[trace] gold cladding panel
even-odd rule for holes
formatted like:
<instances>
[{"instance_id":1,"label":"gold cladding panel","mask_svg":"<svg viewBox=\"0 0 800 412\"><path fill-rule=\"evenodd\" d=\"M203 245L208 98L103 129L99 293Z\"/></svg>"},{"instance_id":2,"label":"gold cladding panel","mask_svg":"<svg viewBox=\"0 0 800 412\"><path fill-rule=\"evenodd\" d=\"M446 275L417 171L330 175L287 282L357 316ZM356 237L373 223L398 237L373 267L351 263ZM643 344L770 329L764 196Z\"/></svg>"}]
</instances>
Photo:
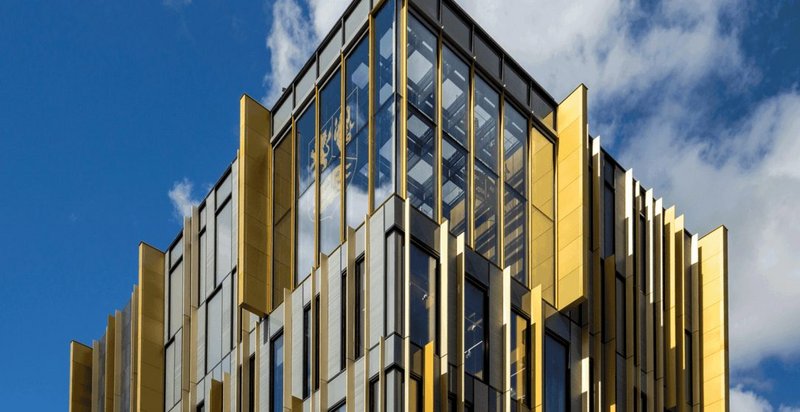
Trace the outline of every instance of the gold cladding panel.
<instances>
[{"instance_id":1,"label":"gold cladding panel","mask_svg":"<svg viewBox=\"0 0 800 412\"><path fill-rule=\"evenodd\" d=\"M269 312L268 301L271 296L270 279L268 268L270 250L268 241L269 221L271 202L269 183L271 165L269 135L271 116L268 110L245 94L240 101L240 137L238 193L238 228L238 269L239 273L238 292L238 304L253 313L262 316Z\"/></svg>"},{"instance_id":2,"label":"gold cladding panel","mask_svg":"<svg viewBox=\"0 0 800 412\"><path fill-rule=\"evenodd\" d=\"M70 371L69 394L69 412L91 412L92 373L92 359L93 353L92 348L74 341L70 342Z\"/></svg>"},{"instance_id":3,"label":"gold cladding panel","mask_svg":"<svg viewBox=\"0 0 800 412\"><path fill-rule=\"evenodd\" d=\"M164 388L164 348L163 344L164 324L164 253L142 242L139 247L139 282L137 312L138 336L135 372L137 376L136 387L137 412L152 411L159 411L163 410Z\"/></svg>"},{"instance_id":4,"label":"gold cladding panel","mask_svg":"<svg viewBox=\"0 0 800 412\"><path fill-rule=\"evenodd\" d=\"M729 409L728 388L729 384L728 341L727 315L728 311L727 286L727 230L724 226L716 229L698 240L700 277L700 299L702 303L702 319L701 326L702 342L701 346L702 354L702 376L701 389L704 410L721 410L725 411Z\"/></svg>"},{"instance_id":5,"label":"gold cladding panel","mask_svg":"<svg viewBox=\"0 0 800 412\"><path fill-rule=\"evenodd\" d=\"M556 237L557 241L556 266L556 305L559 310L568 308L584 300L588 292L588 215L587 211L588 199L588 135L587 112L587 88L581 85L558 106L559 125L564 124L563 128L559 126L556 169L557 179Z\"/></svg>"}]
</instances>

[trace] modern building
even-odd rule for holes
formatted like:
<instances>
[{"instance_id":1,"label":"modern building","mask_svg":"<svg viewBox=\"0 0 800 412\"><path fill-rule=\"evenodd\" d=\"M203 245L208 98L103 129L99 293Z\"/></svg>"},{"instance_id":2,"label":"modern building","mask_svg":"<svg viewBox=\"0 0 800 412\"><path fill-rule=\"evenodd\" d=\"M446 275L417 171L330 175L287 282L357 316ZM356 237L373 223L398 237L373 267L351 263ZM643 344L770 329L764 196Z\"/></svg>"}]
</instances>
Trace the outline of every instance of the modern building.
<instances>
[{"instance_id":1,"label":"modern building","mask_svg":"<svg viewBox=\"0 0 800 412\"><path fill-rule=\"evenodd\" d=\"M683 217L619 165L588 132L587 89L581 84L559 104L451 0L354 0L271 110L245 95L241 100L240 145L236 158L164 251L144 243L139 245L138 281L125 308L109 316L104 334L90 346L71 342L69 411L575 411L728 411L727 232L723 226L703 236L687 232Z\"/></svg>"}]
</instances>

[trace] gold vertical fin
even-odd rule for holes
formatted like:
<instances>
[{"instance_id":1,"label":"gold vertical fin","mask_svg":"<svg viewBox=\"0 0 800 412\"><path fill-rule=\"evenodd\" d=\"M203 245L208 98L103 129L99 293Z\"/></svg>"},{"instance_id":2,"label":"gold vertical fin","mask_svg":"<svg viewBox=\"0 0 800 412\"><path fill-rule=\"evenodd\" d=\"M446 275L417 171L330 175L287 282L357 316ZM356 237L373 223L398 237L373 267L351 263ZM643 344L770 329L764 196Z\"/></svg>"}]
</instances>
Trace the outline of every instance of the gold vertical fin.
<instances>
[{"instance_id":1,"label":"gold vertical fin","mask_svg":"<svg viewBox=\"0 0 800 412\"><path fill-rule=\"evenodd\" d=\"M727 227L721 226L699 239L699 247L701 322L702 378L703 409L726 411L730 409L730 401L728 393L729 383L728 312L728 250Z\"/></svg>"}]
</instances>

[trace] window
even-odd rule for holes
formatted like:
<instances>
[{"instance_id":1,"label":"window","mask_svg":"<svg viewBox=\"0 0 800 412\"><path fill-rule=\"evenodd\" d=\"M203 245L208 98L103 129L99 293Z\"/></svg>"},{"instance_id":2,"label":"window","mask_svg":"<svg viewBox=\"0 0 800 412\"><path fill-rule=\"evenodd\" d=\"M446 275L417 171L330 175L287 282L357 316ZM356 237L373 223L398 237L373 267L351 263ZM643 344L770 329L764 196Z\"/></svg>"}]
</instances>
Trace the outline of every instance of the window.
<instances>
[{"instance_id":1,"label":"window","mask_svg":"<svg viewBox=\"0 0 800 412\"><path fill-rule=\"evenodd\" d=\"M410 255L410 300L409 304L410 318L411 342L421 348L434 339L436 328L436 302L435 295L436 273L436 260L416 245L412 244Z\"/></svg>"},{"instance_id":2,"label":"window","mask_svg":"<svg viewBox=\"0 0 800 412\"><path fill-rule=\"evenodd\" d=\"M360 358L364 353L365 338L364 334L365 310L365 294L364 259L362 258L355 263L355 314L354 337L354 351L355 359Z\"/></svg>"},{"instance_id":3,"label":"window","mask_svg":"<svg viewBox=\"0 0 800 412\"><path fill-rule=\"evenodd\" d=\"M476 157L480 160L493 172L497 173L497 161L499 110L499 95L491 86L478 76L475 76L475 85L474 120L473 122L475 147Z\"/></svg>"},{"instance_id":4,"label":"window","mask_svg":"<svg viewBox=\"0 0 800 412\"><path fill-rule=\"evenodd\" d=\"M504 145L504 178L505 182L504 203L504 267L510 267L512 277L527 286L527 235L527 218L526 207L528 203L526 199L527 191L526 187L528 126L527 119L509 103L504 104L504 129L503 133Z\"/></svg>"},{"instance_id":5,"label":"window","mask_svg":"<svg viewBox=\"0 0 800 412\"><path fill-rule=\"evenodd\" d=\"M320 298L318 294L315 298L314 315L314 337L313 335L314 343L314 372L312 378L314 382L314 390L319 390L320 374L319 370L320 364Z\"/></svg>"},{"instance_id":6,"label":"window","mask_svg":"<svg viewBox=\"0 0 800 412\"><path fill-rule=\"evenodd\" d=\"M450 232L456 235L467 232L466 216L468 208L467 199L467 151L459 145L451 142L449 138L443 137L441 145L442 155L442 217L449 220Z\"/></svg>"},{"instance_id":7,"label":"window","mask_svg":"<svg viewBox=\"0 0 800 412\"><path fill-rule=\"evenodd\" d=\"M379 381L377 377L372 379L369 383L369 403L368 412L380 412L380 392Z\"/></svg>"},{"instance_id":8,"label":"window","mask_svg":"<svg viewBox=\"0 0 800 412\"><path fill-rule=\"evenodd\" d=\"M395 186L396 157L395 138L395 79L395 4L394 0L388 0L374 17L375 41L375 50L372 66L375 81L374 94L375 109L374 118L374 129L375 133L374 156L375 161L374 168L374 208L383 203L394 190Z\"/></svg>"},{"instance_id":9,"label":"window","mask_svg":"<svg viewBox=\"0 0 800 412\"><path fill-rule=\"evenodd\" d=\"M466 148L467 144L469 79L469 67L448 47L444 46L442 52L442 85L441 89L442 115L442 129L444 133Z\"/></svg>"},{"instance_id":10,"label":"window","mask_svg":"<svg viewBox=\"0 0 800 412\"><path fill-rule=\"evenodd\" d=\"M481 380L487 380L487 366L488 344L486 323L487 317L487 299L485 290L468 280L465 284L464 313L464 330L465 366L465 372Z\"/></svg>"},{"instance_id":11,"label":"window","mask_svg":"<svg viewBox=\"0 0 800 412\"><path fill-rule=\"evenodd\" d=\"M303 309L303 344L302 356L303 367L302 390L303 399L310 397L311 369L311 336L310 314L311 312L309 304Z\"/></svg>"},{"instance_id":12,"label":"window","mask_svg":"<svg viewBox=\"0 0 800 412\"><path fill-rule=\"evenodd\" d=\"M292 255L293 244L291 240L292 236L291 217L294 200L285 196L273 196L273 218L274 230L272 236L272 250L273 264L272 279L273 283L272 294L273 307L278 307L284 300L284 289L291 289L293 268ZM275 147L273 151L273 193L291 193L292 183L292 141L290 133L282 139Z\"/></svg>"},{"instance_id":13,"label":"window","mask_svg":"<svg viewBox=\"0 0 800 412\"><path fill-rule=\"evenodd\" d=\"M626 352L626 299L625 280L621 274L617 273L616 280L615 300L616 302L616 349L618 354L625 356Z\"/></svg>"},{"instance_id":14,"label":"window","mask_svg":"<svg viewBox=\"0 0 800 412\"><path fill-rule=\"evenodd\" d=\"M216 293L207 301L206 308L206 373L210 372L219 362L222 357L222 303L222 293Z\"/></svg>"},{"instance_id":15,"label":"window","mask_svg":"<svg viewBox=\"0 0 800 412\"><path fill-rule=\"evenodd\" d=\"M207 250L208 252L207 237L205 227L203 227L199 235L199 247L198 253L199 257L198 268L198 302L201 303L204 301L206 293L205 287L207 279Z\"/></svg>"},{"instance_id":16,"label":"window","mask_svg":"<svg viewBox=\"0 0 800 412\"><path fill-rule=\"evenodd\" d=\"M615 167L608 159L604 159L604 180L603 219L603 257L607 257L614 254L615 232L615 198L613 182L614 182L614 173Z\"/></svg>"},{"instance_id":17,"label":"window","mask_svg":"<svg viewBox=\"0 0 800 412\"><path fill-rule=\"evenodd\" d=\"M256 364L255 353L249 357L248 378L248 398L249 412L255 412L256 408L255 403L255 376Z\"/></svg>"},{"instance_id":18,"label":"window","mask_svg":"<svg viewBox=\"0 0 800 412\"><path fill-rule=\"evenodd\" d=\"M270 344L270 363L271 367L270 374L269 396L270 402L269 412L282 412L284 407L283 395L284 375L283 370L284 366L283 341L283 333L279 332L277 336L273 338Z\"/></svg>"},{"instance_id":19,"label":"window","mask_svg":"<svg viewBox=\"0 0 800 412\"><path fill-rule=\"evenodd\" d=\"M476 162L474 175L475 205L474 207L475 247L477 251L493 262L497 262L497 213L498 190L496 176L478 162Z\"/></svg>"},{"instance_id":20,"label":"window","mask_svg":"<svg viewBox=\"0 0 800 412\"><path fill-rule=\"evenodd\" d=\"M346 196L346 223L348 227L357 227L363 222L368 210L368 177L369 173L368 164L368 122L369 100L368 96L369 76L369 68L368 64L369 46L368 38L363 38L347 58L346 65L346 73L345 144L346 167L345 172Z\"/></svg>"},{"instance_id":21,"label":"window","mask_svg":"<svg viewBox=\"0 0 800 412\"><path fill-rule=\"evenodd\" d=\"M320 169L320 209L319 222L320 252L328 256L340 243L341 231L341 174L340 170L342 145L341 138L341 85L340 72L336 71L320 92L319 109L319 115L320 129L319 133L320 143L319 165Z\"/></svg>"},{"instance_id":22,"label":"window","mask_svg":"<svg viewBox=\"0 0 800 412\"><path fill-rule=\"evenodd\" d=\"M233 267L234 259L233 261L232 250L233 245L232 238L232 202L228 201L224 205L217 213L216 220L216 284L218 285L230 272Z\"/></svg>"},{"instance_id":23,"label":"window","mask_svg":"<svg viewBox=\"0 0 800 412\"><path fill-rule=\"evenodd\" d=\"M168 338L174 336L182 326L183 318L183 264L181 260L171 271L169 275L169 299L168 303L169 307L169 319L168 317L169 334Z\"/></svg>"},{"instance_id":24,"label":"window","mask_svg":"<svg viewBox=\"0 0 800 412\"><path fill-rule=\"evenodd\" d=\"M690 405L694 405L693 376L693 358L692 337L690 331L685 331L685 354L686 358L685 362L686 366L685 377L685 383L686 387L685 391L687 400Z\"/></svg>"},{"instance_id":25,"label":"window","mask_svg":"<svg viewBox=\"0 0 800 412\"><path fill-rule=\"evenodd\" d=\"M169 342L165 350L165 406L167 410L171 409L181 398L181 337L179 333L176 338Z\"/></svg>"},{"instance_id":26,"label":"window","mask_svg":"<svg viewBox=\"0 0 800 412\"><path fill-rule=\"evenodd\" d=\"M346 403L341 403L341 404L334 407L330 409L330 412L344 412L347 410L346 407Z\"/></svg>"},{"instance_id":27,"label":"window","mask_svg":"<svg viewBox=\"0 0 800 412\"><path fill-rule=\"evenodd\" d=\"M296 123L297 145L297 187L298 199L296 219L297 223L296 236L296 274L295 285L300 284L310 272L315 263L314 247L315 237L315 154L316 150L315 127L315 110L313 101Z\"/></svg>"},{"instance_id":28,"label":"window","mask_svg":"<svg viewBox=\"0 0 800 412\"><path fill-rule=\"evenodd\" d=\"M347 350L346 352L347 344L347 279L346 272L342 272L340 289L341 293L341 306L340 317L341 315L340 324L341 328L340 333L340 369L344 370L346 366Z\"/></svg>"},{"instance_id":29,"label":"window","mask_svg":"<svg viewBox=\"0 0 800 412\"><path fill-rule=\"evenodd\" d=\"M205 408L204 403L202 400L197 406L196 408L196 412L205 412Z\"/></svg>"},{"instance_id":30,"label":"window","mask_svg":"<svg viewBox=\"0 0 800 412\"><path fill-rule=\"evenodd\" d=\"M408 93L408 103L432 120L435 118L435 94L437 38L420 21L410 15L407 29L408 35L407 57Z\"/></svg>"},{"instance_id":31,"label":"window","mask_svg":"<svg viewBox=\"0 0 800 412\"><path fill-rule=\"evenodd\" d=\"M529 347L528 343L530 338L529 320L520 315L516 312L512 311L510 338L511 374L511 398L529 406L528 387L530 380L530 369L528 353Z\"/></svg>"},{"instance_id":32,"label":"window","mask_svg":"<svg viewBox=\"0 0 800 412\"><path fill-rule=\"evenodd\" d=\"M568 409L568 391L569 379L568 356L568 348L566 343L548 333L545 336L545 370L544 374L547 378L544 383L545 389L544 400L545 412L566 412Z\"/></svg>"},{"instance_id":33,"label":"window","mask_svg":"<svg viewBox=\"0 0 800 412\"><path fill-rule=\"evenodd\" d=\"M504 240L505 248L504 252L505 260L505 266L510 268L512 278L516 279L524 285L527 285L527 249L526 245L527 237L527 215L526 211L527 201L517 192L506 185L506 190L504 194L504 211L505 215L504 224Z\"/></svg>"},{"instance_id":34,"label":"window","mask_svg":"<svg viewBox=\"0 0 800 412\"><path fill-rule=\"evenodd\" d=\"M425 119L412 110L409 110L407 126L408 130L407 189L409 199L412 205L432 219L435 214L435 196L436 188L434 168L435 164L435 135L433 126Z\"/></svg>"},{"instance_id":35,"label":"window","mask_svg":"<svg viewBox=\"0 0 800 412\"><path fill-rule=\"evenodd\" d=\"M423 403L422 384L421 379L417 377L412 375L410 378L409 386L409 412L423 412Z\"/></svg>"},{"instance_id":36,"label":"window","mask_svg":"<svg viewBox=\"0 0 800 412\"><path fill-rule=\"evenodd\" d=\"M640 274L640 288L643 293L647 294L647 268L646 243L647 239L646 234L646 222L644 214L639 214L639 252Z\"/></svg>"}]
</instances>

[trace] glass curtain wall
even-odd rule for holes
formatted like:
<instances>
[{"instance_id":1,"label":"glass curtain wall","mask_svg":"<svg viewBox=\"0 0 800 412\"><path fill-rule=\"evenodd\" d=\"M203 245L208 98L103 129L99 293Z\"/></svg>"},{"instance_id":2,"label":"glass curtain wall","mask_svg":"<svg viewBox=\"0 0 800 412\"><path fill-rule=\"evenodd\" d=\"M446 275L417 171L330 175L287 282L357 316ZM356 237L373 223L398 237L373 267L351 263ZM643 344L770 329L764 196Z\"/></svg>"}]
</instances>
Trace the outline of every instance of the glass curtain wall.
<instances>
[{"instance_id":1,"label":"glass curtain wall","mask_svg":"<svg viewBox=\"0 0 800 412\"><path fill-rule=\"evenodd\" d=\"M328 255L339 245L341 234L341 174L340 169L342 148L341 133L341 76L338 69L321 90L319 96L319 122L320 126L319 135L320 140L319 157L320 178L319 219L320 253Z\"/></svg>"},{"instance_id":2,"label":"glass curtain wall","mask_svg":"<svg viewBox=\"0 0 800 412\"><path fill-rule=\"evenodd\" d=\"M498 263L498 155L499 119L500 113L499 94L485 81L476 75L475 80L475 100L473 106L474 116L473 120L474 140L475 147L474 152L475 165L474 172L474 194L475 198L474 215L474 249L496 264Z\"/></svg>"},{"instance_id":3,"label":"glass curtain wall","mask_svg":"<svg viewBox=\"0 0 800 412\"><path fill-rule=\"evenodd\" d=\"M436 189L435 157L436 149L436 117L435 94L437 74L437 37L415 18L410 15L407 30L408 41L407 50L407 86L408 110L407 129L408 133L407 186L407 196L412 205L430 217L435 219L436 207L435 199Z\"/></svg>"},{"instance_id":4,"label":"glass curtain wall","mask_svg":"<svg viewBox=\"0 0 800 412\"><path fill-rule=\"evenodd\" d=\"M395 191L396 171L395 118L395 72L396 68L395 55L396 32L395 27L395 0L388 0L374 17L374 49L372 67L375 82L373 99L375 111L373 115L374 141L374 155L375 162L373 166L374 186L374 195L373 208L379 206Z\"/></svg>"},{"instance_id":5,"label":"glass curtain wall","mask_svg":"<svg viewBox=\"0 0 800 412\"><path fill-rule=\"evenodd\" d=\"M511 276L527 286L527 216L526 212L527 198L526 184L528 139L528 120L507 101L504 105L503 140L504 161L503 165L504 177L504 267L510 267Z\"/></svg>"},{"instance_id":6,"label":"glass curtain wall","mask_svg":"<svg viewBox=\"0 0 800 412\"><path fill-rule=\"evenodd\" d=\"M441 145L442 159L442 218L449 220L450 230L455 235L468 232L467 217L468 209L467 161L468 146L467 131L469 111L468 101L469 91L469 66L462 61L449 47L443 45L442 56L441 115L442 129L442 141Z\"/></svg>"},{"instance_id":7,"label":"glass curtain wall","mask_svg":"<svg viewBox=\"0 0 800 412\"><path fill-rule=\"evenodd\" d=\"M369 43L368 38L363 38L346 59L345 102L345 154L346 158L345 175L346 198L345 206L347 227L357 227L362 223L368 211L369 168L368 164L369 154L368 140L369 136L368 120L369 102Z\"/></svg>"},{"instance_id":8,"label":"glass curtain wall","mask_svg":"<svg viewBox=\"0 0 800 412\"><path fill-rule=\"evenodd\" d=\"M296 179L297 184L296 245L296 268L295 285L300 284L309 274L315 262L314 248L315 234L315 202L316 180L316 145L315 124L316 110L313 101L296 122L295 129L297 142Z\"/></svg>"},{"instance_id":9,"label":"glass curtain wall","mask_svg":"<svg viewBox=\"0 0 800 412\"><path fill-rule=\"evenodd\" d=\"M512 312L510 345L511 369L510 367L511 381L511 398L529 406L528 387L530 380L529 355L528 357L529 343L529 320L513 311Z\"/></svg>"}]
</instances>

